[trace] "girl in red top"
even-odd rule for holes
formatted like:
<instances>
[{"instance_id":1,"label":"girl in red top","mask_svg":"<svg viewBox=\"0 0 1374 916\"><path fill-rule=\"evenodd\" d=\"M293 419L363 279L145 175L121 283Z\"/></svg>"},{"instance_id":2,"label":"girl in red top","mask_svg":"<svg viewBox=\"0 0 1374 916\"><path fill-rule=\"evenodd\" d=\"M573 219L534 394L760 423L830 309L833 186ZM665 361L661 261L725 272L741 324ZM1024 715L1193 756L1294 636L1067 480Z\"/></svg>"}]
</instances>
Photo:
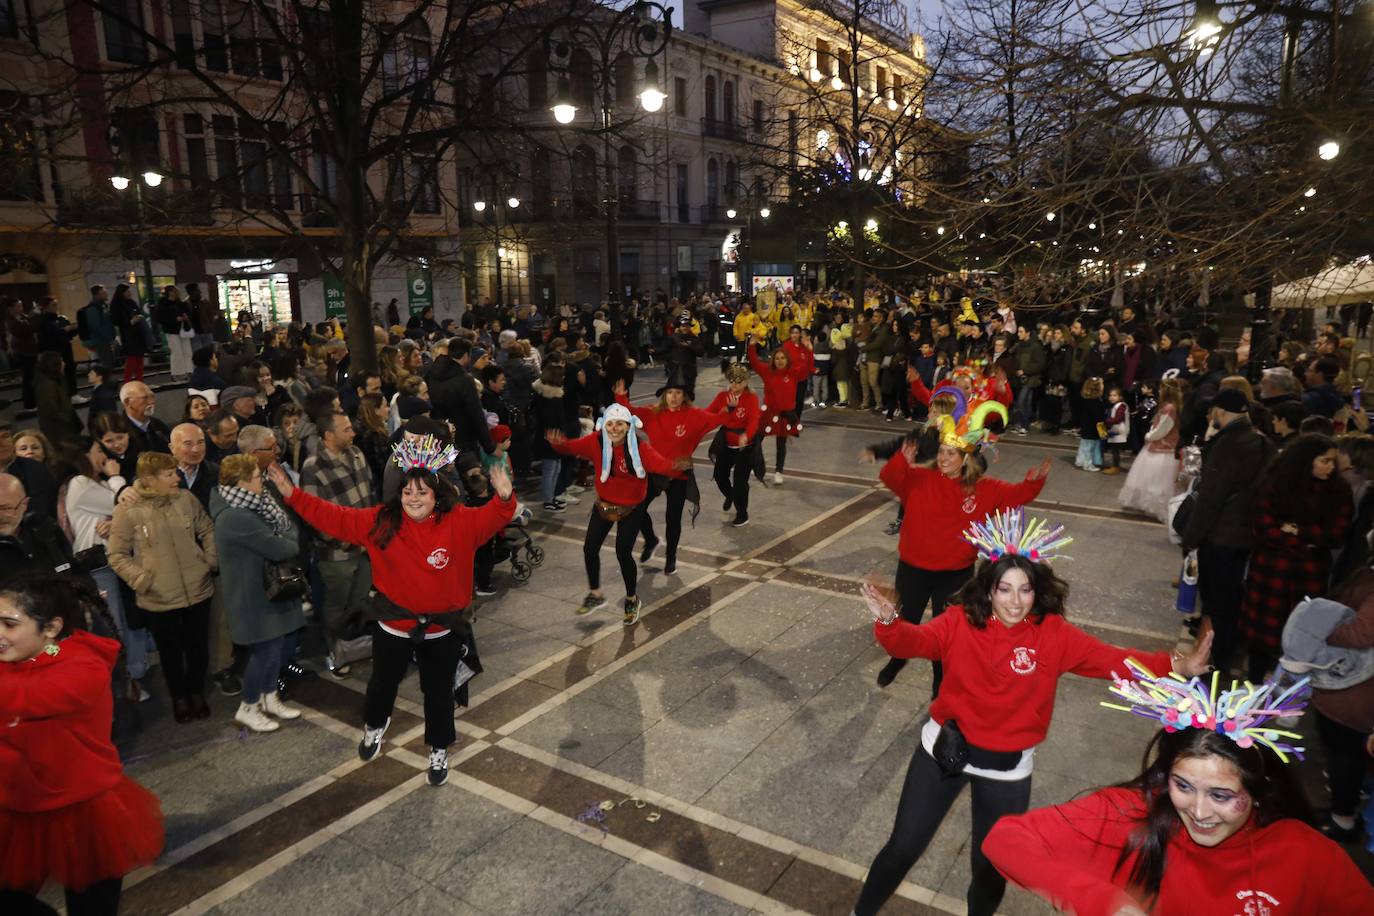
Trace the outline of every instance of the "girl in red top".
<instances>
[{"instance_id":1,"label":"girl in red top","mask_svg":"<svg viewBox=\"0 0 1374 916\"><path fill-rule=\"evenodd\" d=\"M638 562L648 563L659 544L648 507L660 493L668 494L665 521L667 542L664 575L675 575L677 551L681 535L683 510L688 500L694 504L693 520L699 508L700 496L690 458L705 435L729 419L729 413L705 411L694 406L691 387L679 373L674 373L657 393L660 402L651 408L637 408L630 405L623 382L617 382L614 389L617 402L628 409L641 422L651 444L658 453L670 462L686 460L686 466L665 476L653 475L642 508L641 532L645 541Z\"/></svg>"},{"instance_id":2,"label":"girl in red top","mask_svg":"<svg viewBox=\"0 0 1374 916\"><path fill-rule=\"evenodd\" d=\"M1176 718L1150 742L1145 771L1124 785L1103 789L1072 802L1001 819L983 841L984 854L1003 875L1076 916L1144 916L1147 912L1180 916L1242 913L1269 916L1366 916L1374 911L1374 889L1344 850L1312 827L1303 791L1284 759L1301 750L1278 742L1299 737L1285 731L1268 740L1255 740L1254 733L1269 725L1269 715L1240 715L1240 727L1222 732L1215 723L1229 719L1225 712L1185 726ZM1211 682L1175 685L1174 690L1193 692L1201 701L1192 707L1206 709ZM1262 709L1293 703L1280 696L1252 707ZM1249 690L1240 690L1237 699L1249 699ZM1301 700L1289 710L1301 713Z\"/></svg>"},{"instance_id":3,"label":"girl in red top","mask_svg":"<svg viewBox=\"0 0 1374 916\"><path fill-rule=\"evenodd\" d=\"M758 398L748 387L749 370L741 364L733 364L723 372L729 388L717 394L706 410L711 413L725 412L730 418L726 421L722 446L716 454L713 478L724 497L723 511L729 512L733 507L735 515L731 524L735 527L743 527L749 523L749 476L755 466L758 446L756 438L762 414Z\"/></svg>"},{"instance_id":4,"label":"girl in red top","mask_svg":"<svg viewBox=\"0 0 1374 916\"><path fill-rule=\"evenodd\" d=\"M267 473L288 507L324 535L368 550L376 598L370 612L380 625L373 636L373 664L366 695L363 736L358 749L361 760L370 761L379 754L383 736L389 724L398 689L414 657L418 665L425 709L425 738L430 747L428 781L437 788L448 776L447 748L457 739L454 724L454 677L471 629L469 605L476 551L505 527L516 511L512 484L502 465L493 465L487 476L497 497L478 508L464 507L456 490L439 472L453 462L456 453L430 436L415 442L401 442L394 450L393 460L405 471L400 491L383 505L364 509L346 508L297 489L279 465L270 466Z\"/></svg>"},{"instance_id":5,"label":"girl in red top","mask_svg":"<svg viewBox=\"0 0 1374 916\"><path fill-rule=\"evenodd\" d=\"M626 591L623 608L623 625L630 626L638 621L643 603L637 596L637 568L633 553L634 544L639 534L648 488L647 473L667 475L688 465L690 458L666 459L649 444L640 444L632 429L644 426L624 404L612 404L597 422L597 432L570 441L559 431L546 432L546 440L555 451L587 460L594 466L597 499L590 517L583 547L589 591L577 613L585 614L608 606L600 583L600 550L612 527L616 528L616 554Z\"/></svg>"},{"instance_id":6,"label":"girl in red top","mask_svg":"<svg viewBox=\"0 0 1374 916\"><path fill-rule=\"evenodd\" d=\"M1126 659L1133 656L1158 671L1176 670L1189 676L1206 671L1211 638L1210 632L1188 654L1144 653L1105 644L1074 627L1063 616L1068 587L1045 562L1065 540L1036 521L1026 526L1021 510L991 519L981 529L987 557L959 596L962 603L924 625L900 620L895 606L867 585L864 594L875 617L874 636L893 657L945 660L948 672L945 686L933 703L904 783L893 832L871 867L854 912L859 916L873 916L888 899L923 852L966 783L972 786L971 882L967 895L969 916L992 916L1004 895L1005 881L981 853L982 840L1000 817L1024 812L1029 806L1034 749L1044 738L1053 714L1057 683L1065 672L1102 679L1127 670Z\"/></svg>"},{"instance_id":7,"label":"girl in red top","mask_svg":"<svg viewBox=\"0 0 1374 916\"><path fill-rule=\"evenodd\" d=\"M64 886L68 914L116 914L124 875L154 862L164 846L164 828L158 799L124 775L117 751L110 740L113 711L112 674L121 644L73 627L79 609L103 614L104 604L96 590L69 576L47 574L18 577L0 587L0 775L0 900L6 912L22 912L49 880Z\"/></svg>"},{"instance_id":8,"label":"girl in red top","mask_svg":"<svg viewBox=\"0 0 1374 916\"><path fill-rule=\"evenodd\" d=\"M807 387L816 367L814 348L809 333L799 324L793 323L788 329L788 338L783 342L782 346L793 366L802 377L798 389L796 403L796 409L799 414L806 401Z\"/></svg>"},{"instance_id":9,"label":"girl in red top","mask_svg":"<svg viewBox=\"0 0 1374 916\"><path fill-rule=\"evenodd\" d=\"M774 485L782 485L788 438L798 436L801 432L799 387L810 375L809 365L795 365L785 349L774 350L769 363L764 363L758 356L755 343L751 340L747 352L749 363L762 380L765 392L762 431L764 435L776 437L775 471L773 477Z\"/></svg>"},{"instance_id":10,"label":"girl in red top","mask_svg":"<svg viewBox=\"0 0 1374 916\"><path fill-rule=\"evenodd\" d=\"M976 433L959 436L946 425L933 467L916 463L917 445L909 442L885 464L879 478L902 501L903 517L899 537L899 560L895 585L903 619L919 624L928 603L933 605L933 615L941 614L949 599L971 576L977 552L962 536L970 524L1000 510L1015 508L1036 498L1042 490L1050 468L1049 458L1030 471L1019 485L984 476L987 463L979 452L982 441ZM889 686L905 665L905 659L893 658L877 675L878 686ZM940 663L934 664L933 695L938 695L942 674Z\"/></svg>"}]
</instances>

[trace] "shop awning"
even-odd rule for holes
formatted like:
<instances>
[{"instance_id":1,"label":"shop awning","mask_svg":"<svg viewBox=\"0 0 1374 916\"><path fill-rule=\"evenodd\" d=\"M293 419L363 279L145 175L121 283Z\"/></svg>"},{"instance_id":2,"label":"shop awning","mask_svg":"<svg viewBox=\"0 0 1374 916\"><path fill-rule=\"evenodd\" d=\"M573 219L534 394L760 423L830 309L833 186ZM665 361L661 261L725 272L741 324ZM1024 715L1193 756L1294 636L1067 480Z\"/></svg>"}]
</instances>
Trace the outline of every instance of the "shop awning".
<instances>
[{"instance_id":1,"label":"shop awning","mask_svg":"<svg viewBox=\"0 0 1374 916\"><path fill-rule=\"evenodd\" d=\"M1275 286L1271 295L1271 307L1276 308L1309 309L1331 307L1374 300L1374 263L1368 255L1346 264L1334 266L1308 277Z\"/></svg>"}]
</instances>

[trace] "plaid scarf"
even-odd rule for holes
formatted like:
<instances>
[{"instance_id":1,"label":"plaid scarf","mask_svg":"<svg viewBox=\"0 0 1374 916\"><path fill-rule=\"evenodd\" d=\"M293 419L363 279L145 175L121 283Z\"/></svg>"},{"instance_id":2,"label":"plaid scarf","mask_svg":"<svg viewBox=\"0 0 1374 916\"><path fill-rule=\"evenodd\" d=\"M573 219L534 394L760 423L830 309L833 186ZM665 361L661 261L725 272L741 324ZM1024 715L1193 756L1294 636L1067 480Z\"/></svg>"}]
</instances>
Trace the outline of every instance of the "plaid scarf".
<instances>
[{"instance_id":1,"label":"plaid scarf","mask_svg":"<svg viewBox=\"0 0 1374 916\"><path fill-rule=\"evenodd\" d=\"M272 499L264 494L255 494L236 485L218 485L217 490L222 499L231 507L252 511L265 521L276 535L282 535L290 530L292 523L285 511Z\"/></svg>"}]
</instances>

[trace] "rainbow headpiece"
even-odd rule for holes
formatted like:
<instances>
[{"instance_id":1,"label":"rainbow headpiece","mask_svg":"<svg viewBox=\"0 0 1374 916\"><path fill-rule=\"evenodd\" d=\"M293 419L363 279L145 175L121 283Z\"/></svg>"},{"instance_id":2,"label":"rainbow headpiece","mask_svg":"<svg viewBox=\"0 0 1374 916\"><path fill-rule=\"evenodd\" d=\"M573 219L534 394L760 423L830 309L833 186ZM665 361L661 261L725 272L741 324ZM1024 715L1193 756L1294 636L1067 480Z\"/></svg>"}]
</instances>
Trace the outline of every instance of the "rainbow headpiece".
<instances>
[{"instance_id":1,"label":"rainbow headpiece","mask_svg":"<svg viewBox=\"0 0 1374 916\"><path fill-rule=\"evenodd\" d=\"M392 448L392 459L398 467L405 471L417 468L436 474L456 460L457 452L452 446L443 443L430 434L413 441L404 438Z\"/></svg>"},{"instance_id":2,"label":"rainbow headpiece","mask_svg":"<svg viewBox=\"0 0 1374 916\"><path fill-rule=\"evenodd\" d=\"M1309 679L1305 677L1280 692L1279 685L1270 680L1257 687L1246 680L1242 686L1233 680L1231 689L1219 692L1220 672L1213 671L1209 686L1199 676L1187 680L1175 673L1159 678L1133 658L1127 658L1126 664L1135 680L1115 676L1111 692L1130 705L1102 702L1101 706L1128 712L1157 722L1171 733L1186 728L1208 729L1230 738L1243 748L1259 745L1272 751L1286 764L1290 753L1303 760L1305 748L1288 742L1302 740L1302 735L1272 727L1272 721L1285 716L1299 716L1306 706L1310 692Z\"/></svg>"},{"instance_id":3,"label":"rainbow headpiece","mask_svg":"<svg viewBox=\"0 0 1374 916\"><path fill-rule=\"evenodd\" d=\"M1004 405L996 401L981 401L961 416L946 416L942 418L940 428L941 444L970 454L993 439L992 432L985 427L990 416L999 416L1005 425L1008 420L1008 413ZM940 389L942 394L952 389Z\"/></svg>"},{"instance_id":4,"label":"rainbow headpiece","mask_svg":"<svg viewBox=\"0 0 1374 916\"><path fill-rule=\"evenodd\" d=\"M980 558L993 563L1005 555L1019 555L1036 562L1046 562L1058 559L1072 559L1058 552L1074 540L1067 536L1063 524L1051 526L1046 520L1033 518L1028 521L1023 508L1018 508L991 513L982 523L974 522L962 537L976 547Z\"/></svg>"}]
</instances>

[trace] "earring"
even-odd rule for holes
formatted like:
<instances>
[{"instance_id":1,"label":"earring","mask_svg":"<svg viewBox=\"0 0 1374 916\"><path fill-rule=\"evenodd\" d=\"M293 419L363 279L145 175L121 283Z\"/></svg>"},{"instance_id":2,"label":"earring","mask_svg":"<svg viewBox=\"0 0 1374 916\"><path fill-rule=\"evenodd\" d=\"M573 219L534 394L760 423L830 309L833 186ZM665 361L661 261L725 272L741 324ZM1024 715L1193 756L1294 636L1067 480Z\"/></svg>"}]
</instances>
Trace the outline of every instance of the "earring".
<instances>
[{"instance_id":1,"label":"earring","mask_svg":"<svg viewBox=\"0 0 1374 916\"><path fill-rule=\"evenodd\" d=\"M60 646L55 643L50 643L44 647L43 652L49 656L57 656L60 651Z\"/></svg>"}]
</instances>

